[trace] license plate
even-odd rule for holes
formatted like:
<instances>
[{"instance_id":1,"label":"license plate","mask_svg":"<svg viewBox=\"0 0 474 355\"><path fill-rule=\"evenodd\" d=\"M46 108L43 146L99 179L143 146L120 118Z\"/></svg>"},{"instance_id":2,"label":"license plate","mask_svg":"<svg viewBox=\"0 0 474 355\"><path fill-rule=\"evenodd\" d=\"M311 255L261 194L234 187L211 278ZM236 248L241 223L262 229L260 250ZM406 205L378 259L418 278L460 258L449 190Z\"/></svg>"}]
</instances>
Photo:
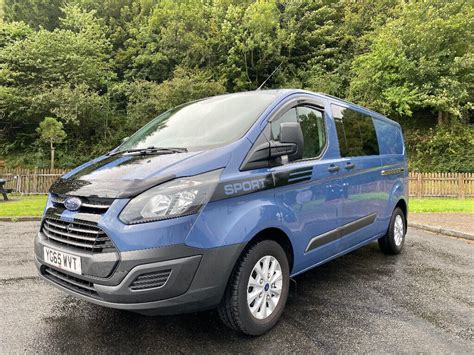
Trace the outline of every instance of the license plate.
<instances>
[{"instance_id":1,"label":"license plate","mask_svg":"<svg viewBox=\"0 0 474 355\"><path fill-rule=\"evenodd\" d=\"M81 266L81 258L77 256L66 253L46 247L44 247L44 258L45 262L58 268L75 273L80 275L82 273Z\"/></svg>"}]
</instances>

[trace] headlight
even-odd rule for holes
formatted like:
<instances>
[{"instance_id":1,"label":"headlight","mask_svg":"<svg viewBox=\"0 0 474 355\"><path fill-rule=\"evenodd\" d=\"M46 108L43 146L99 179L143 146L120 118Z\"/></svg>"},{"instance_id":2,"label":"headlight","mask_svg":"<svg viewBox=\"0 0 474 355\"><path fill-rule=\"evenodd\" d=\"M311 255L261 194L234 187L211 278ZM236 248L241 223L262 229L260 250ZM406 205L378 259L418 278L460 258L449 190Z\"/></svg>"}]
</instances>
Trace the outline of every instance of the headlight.
<instances>
[{"instance_id":1,"label":"headlight","mask_svg":"<svg viewBox=\"0 0 474 355\"><path fill-rule=\"evenodd\" d=\"M120 215L120 220L127 224L141 223L145 222L154 221L192 214L198 212L204 205L208 203L213 194L223 169L195 176L176 179L150 189L132 199L126 206Z\"/></svg>"}]
</instances>

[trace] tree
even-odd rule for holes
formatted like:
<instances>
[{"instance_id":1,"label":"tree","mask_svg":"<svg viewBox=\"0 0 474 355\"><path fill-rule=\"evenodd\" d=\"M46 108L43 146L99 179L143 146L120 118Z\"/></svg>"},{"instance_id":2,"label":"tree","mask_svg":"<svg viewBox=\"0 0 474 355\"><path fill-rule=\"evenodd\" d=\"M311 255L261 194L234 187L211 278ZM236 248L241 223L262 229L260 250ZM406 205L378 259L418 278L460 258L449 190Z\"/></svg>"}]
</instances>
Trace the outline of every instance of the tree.
<instances>
[{"instance_id":1,"label":"tree","mask_svg":"<svg viewBox=\"0 0 474 355\"><path fill-rule=\"evenodd\" d=\"M42 27L51 31L59 25L59 19L61 15L61 7L65 5L66 0L4 0L4 16L7 21L22 21L24 22L33 28L37 29Z\"/></svg>"},{"instance_id":2,"label":"tree","mask_svg":"<svg viewBox=\"0 0 474 355\"><path fill-rule=\"evenodd\" d=\"M0 49L16 41L24 39L34 32L27 24L21 22L16 22L8 23L0 21Z\"/></svg>"},{"instance_id":3,"label":"tree","mask_svg":"<svg viewBox=\"0 0 474 355\"><path fill-rule=\"evenodd\" d=\"M51 169L54 169L55 148L55 144L61 143L65 139L67 135L63 129L63 124L52 117L45 117L43 121L39 125L37 131L40 136L40 140L41 140L50 144L51 156Z\"/></svg>"},{"instance_id":4,"label":"tree","mask_svg":"<svg viewBox=\"0 0 474 355\"><path fill-rule=\"evenodd\" d=\"M32 148L31 144L36 138L36 128L43 116L57 116L68 126L75 125L74 129L66 127L72 139L78 136L84 144L84 151L90 151L91 141L103 143L108 124L109 112L106 92L109 85L115 77L109 55L111 46L104 33L104 26L100 19L96 19L94 11L87 12L76 6L67 6L64 10L64 16L61 20L61 27L51 31L40 29L36 31L25 31L22 25L0 27L4 29L4 33L0 31L5 46L0 49L0 150L4 155L14 151L23 151L26 156ZM91 129L92 123L95 119L95 128Z\"/></svg>"},{"instance_id":5,"label":"tree","mask_svg":"<svg viewBox=\"0 0 474 355\"><path fill-rule=\"evenodd\" d=\"M279 70L267 81L264 88L294 87L324 92L349 99L389 115L403 123L405 131L419 129L417 136L427 138L438 133L424 129L436 123L452 123L472 120L474 87L473 1L463 0L318 0L306 1L270 0L186 0L0 0L4 7L4 22L0 21L0 156L8 156L7 165L49 164L35 153L36 129L43 117L54 117L63 124L67 136L61 150L56 152L56 165L66 167L74 166L115 146L126 136L163 111L188 101L227 92L254 90L279 66ZM429 139L414 140L407 134L407 145L421 152L431 144ZM437 137L446 137L453 132L445 128ZM436 169L446 164L441 160Z\"/></svg>"},{"instance_id":6,"label":"tree","mask_svg":"<svg viewBox=\"0 0 474 355\"><path fill-rule=\"evenodd\" d=\"M466 106L470 106L473 100L474 64L474 6L470 1L433 0L431 1L415 1L402 5L399 17L389 22L374 34L374 40L368 52L357 57L353 64L354 77L350 86L351 98L377 110L397 116L411 116L415 109L428 109L437 113L438 124L446 123L448 117L459 117Z\"/></svg>"},{"instance_id":7,"label":"tree","mask_svg":"<svg viewBox=\"0 0 474 355\"><path fill-rule=\"evenodd\" d=\"M0 51L0 60L3 70L0 76L0 84L16 85L23 88L28 87L43 91L44 87L54 87L60 84L76 85L81 83L85 83L92 87L102 88L113 76L108 55L110 44L103 32L103 26L99 20L95 18L94 12L86 12L74 6L65 8L65 17L61 20L63 28L52 31L41 29L29 35L24 39L15 41Z\"/></svg>"}]
</instances>

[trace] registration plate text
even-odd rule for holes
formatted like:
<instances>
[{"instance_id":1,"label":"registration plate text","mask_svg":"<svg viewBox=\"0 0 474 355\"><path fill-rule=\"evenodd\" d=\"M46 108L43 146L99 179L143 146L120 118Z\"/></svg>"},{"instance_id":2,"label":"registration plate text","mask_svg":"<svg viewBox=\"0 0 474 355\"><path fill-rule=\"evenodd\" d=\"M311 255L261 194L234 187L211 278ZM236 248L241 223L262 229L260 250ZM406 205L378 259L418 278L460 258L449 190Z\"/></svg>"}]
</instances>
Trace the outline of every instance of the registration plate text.
<instances>
[{"instance_id":1,"label":"registration plate text","mask_svg":"<svg viewBox=\"0 0 474 355\"><path fill-rule=\"evenodd\" d=\"M58 268L78 274L82 274L81 265L81 257L73 255L60 251L46 247L44 247L44 258L45 262Z\"/></svg>"}]
</instances>

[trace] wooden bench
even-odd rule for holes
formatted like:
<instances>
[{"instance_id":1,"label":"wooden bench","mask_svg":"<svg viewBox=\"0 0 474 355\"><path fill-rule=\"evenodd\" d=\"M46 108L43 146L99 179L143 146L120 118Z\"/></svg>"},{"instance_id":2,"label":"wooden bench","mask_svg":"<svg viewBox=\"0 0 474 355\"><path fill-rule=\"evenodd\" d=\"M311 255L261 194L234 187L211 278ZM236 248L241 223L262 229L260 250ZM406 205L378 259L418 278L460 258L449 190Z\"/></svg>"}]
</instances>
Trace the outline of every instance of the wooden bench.
<instances>
[{"instance_id":1,"label":"wooden bench","mask_svg":"<svg viewBox=\"0 0 474 355\"><path fill-rule=\"evenodd\" d=\"M0 193L3 197L5 201L8 201L8 197L7 194L15 191L14 189L10 189L4 188L5 183L9 180L4 179L0 179Z\"/></svg>"}]
</instances>

